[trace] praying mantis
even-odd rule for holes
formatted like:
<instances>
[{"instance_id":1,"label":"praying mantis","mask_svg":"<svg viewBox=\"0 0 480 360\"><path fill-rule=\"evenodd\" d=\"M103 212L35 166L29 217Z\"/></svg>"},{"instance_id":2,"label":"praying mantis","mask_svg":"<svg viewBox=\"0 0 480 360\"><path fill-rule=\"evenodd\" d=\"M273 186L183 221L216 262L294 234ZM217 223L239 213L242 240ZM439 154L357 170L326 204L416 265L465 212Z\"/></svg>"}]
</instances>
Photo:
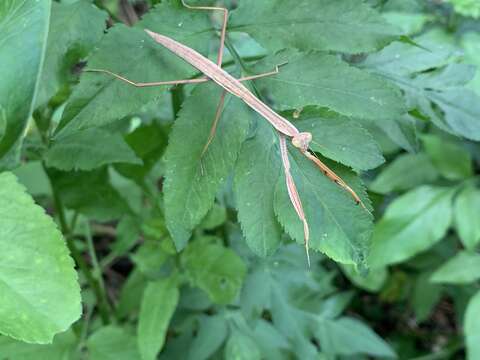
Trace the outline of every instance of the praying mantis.
<instances>
[{"instance_id":1,"label":"praying mantis","mask_svg":"<svg viewBox=\"0 0 480 360\"><path fill-rule=\"evenodd\" d=\"M221 68L222 64L228 17L228 9L221 7L199 6L193 6L186 4L184 0L180 0L187 9L197 10L220 11L224 14L220 36L220 44L216 63L210 60L194 50L166 36L144 29L147 34L155 41L203 73L204 77L200 78L158 82L138 83L105 69L87 69L83 71L105 73L129 84L136 87L147 87L169 85L192 84L213 81L224 89L220 98L209 137L202 152L204 154L215 135L217 124L221 116L225 97L227 92L239 98L246 104L270 123L278 133L280 152L289 198L299 219L303 223L304 243L308 265L310 268L309 241L309 227L297 188L290 170L286 138L290 138L292 145L311 161L331 180L348 192L352 197L355 203L366 209L360 198L351 187L330 169L309 150L309 145L312 140L312 134L308 132L301 132L288 120L277 113L257 97L244 85L242 81L252 80L267 76L273 76L278 73L281 65L277 65L273 71L262 74L237 79Z\"/></svg>"}]
</instances>

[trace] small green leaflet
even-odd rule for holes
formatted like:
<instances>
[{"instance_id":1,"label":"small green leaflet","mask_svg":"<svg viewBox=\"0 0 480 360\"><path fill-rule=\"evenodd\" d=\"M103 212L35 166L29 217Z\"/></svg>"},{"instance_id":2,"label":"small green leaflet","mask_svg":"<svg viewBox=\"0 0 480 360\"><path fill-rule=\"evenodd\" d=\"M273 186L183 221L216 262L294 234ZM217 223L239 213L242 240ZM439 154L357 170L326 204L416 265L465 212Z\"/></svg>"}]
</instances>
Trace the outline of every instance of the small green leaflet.
<instances>
[{"instance_id":1,"label":"small green leaflet","mask_svg":"<svg viewBox=\"0 0 480 360\"><path fill-rule=\"evenodd\" d=\"M364 265L366 255L369 244L372 226L372 217L370 213L355 203L350 194L326 177L314 164L309 161L295 148L290 152L292 172L310 228L310 248L324 253L335 261L348 264ZM284 178L282 175L277 184L275 198L275 211L286 231L299 243L303 243L303 227L291 204L287 191ZM361 198L365 196L363 186L358 184L354 177L346 171L336 172L354 189Z\"/></svg>"},{"instance_id":2,"label":"small green leaflet","mask_svg":"<svg viewBox=\"0 0 480 360\"><path fill-rule=\"evenodd\" d=\"M20 154L18 150L22 143L21 136L33 111L46 48L51 4L51 0L37 1L2 0L0 4L0 33L2 37L0 44L0 77L2 84L0 91L0 122L4 134L0 139L0 169L13 167L18 163Z\"/></svg>"},{"instance_id":3,"label":"small green leaflet","mask_svg":"<svg viewBox=\"0 0 480 360\"><path fill-rule=\"evenodd\" d=\"M476 246L480 241L480 223L474 214L480 214L480 190L472 186L468 186L461 191L455 200L454 209L454 219L455 227L462 242L465 247L470 250L474 250Z\"/></svg>"},{"instance_id":4,"label":"small green leaflet","mask_svg":"<svg viewBox=\"0 0 480 360\"><path fill-rule=\"evenodd\" d=\"M120 134L113 133L100 129L90 128L63 137L58 140L53 142L45 155L46 164L50 167L54 167L64 171L79 170L92 170L103 165L114 163L127 163L141 165L143 161L136 157L135 153L125 142Z\"/></svg>"},{"instance_id":5,"label":"small green leaflet","mask_svg":"<svg viewBox=\"0 0 480 360\"><path fill-rule=\"evenodd\" d=\"M192 242L182 254L182 263L184 266L187 277L192 284L204 290L209 296L212 301L219 304L227 304L233 302L241 289L246 272L246 266L242 259L230 249L220 245L218 239L209 237L203 237Z\"/></svg>"},{"instance_id":6,"label":"small green leaflet","mask_svg":"<svg viewBox=\"0 0 480 360\"><path fill-rule=\"evenodd\" d=\"M385 161L378 146L375 142L371 134L366 130L357 122L327 109L317 109L306 112L302 112L299 119L295 123L301 131L307 131L312 133L313 139L311 143L311 149L320 153L324 156L358 170L367 170L378 167Z\"/></svg>"},{"instance_id":7,"label":"small green leaflet","mask_svg":"<svg viewBox=\"0 0 480 360\"><path fill-rule=\"evenodd\" d=\"M66 329L81 316L80 290L75 269L62 235L53 221L40 206L36 205L11 172L0 173L0 250L3 255L0 270L0 292L2 296L0 300L0 333L26 342L43 344L51 343L54 335Z\"/></svg>"},{"instance_id":8,"label":"small green leaflet","mask_svg":"<svg viewBox=\"0 0 480 360\"><path fill-rule=\"evenodd\" d=\"M165 203L167 227L172 235L178 250L182 249L186 244L194 227L199 224L212 206L217 192L232 170L243 142L247 135L250 117L250 113L244 104L238 99L228 95L225 102L225 108L218 124L216 134L205 153L202 153L207 143L222 89L214 84L210 83L196 88L190 97L185 101L173 128L165 156L166 167L165 186Z\"/></svg>"},{"instance_id":9,"label":"small green leaflet","mask_svg":"<svg viewBox=\"0 0 480 360\"><path fill-rule=\"evenodd\" d=\"M398 156L391 162L383 168L380 173L370 185L370 190L381 194L386 194L395 191L402 191L409 190L417 186L435 181L439 176L438 171L436 170L427 154L423 153L416 154L402 154ZM408 173L408 177L404 175Z\"/></svg>"},{"instance_id":10,"label":"small green leaflet","mask_svg":"<svg viewBox=\"0 0 480 360\"><path fill-rule=\"evenodd\" d=\"M367 326L355 318L347 317L341 317L334 320L318 318L314 329L315 335L318 339L324 353L331 354L347 355L364 354L374 356L390 358L398 358L390 346Z\"/></svg>"},{"instance_id":11,"label":"small green leaflet","mask_svg":"<svg viewBox=\"0 0 480 360\"><path fill-rule=\"evenodd\" d=\"M244 334L240 331L236 330L231 333L229 338L226 344L224 353L225 357L225 360L261 360L261 354L259 349L257 345L250 336Z\"/></svg>"},{"instance_id":12,"label":"small green leaflet","mask_svg":"<svg viewBox=\"0 0 480 360\"><path fill-rule=\"evenodd\" d=\"M101 327L90 336L87 341L88 358L91 360L141 360L137 345L136 337L125 328L122 328L112 325L104 327Z\"/></svg>"},{"instance_id":13,"label":"small green leaflet","mask_svg":"<svg viewBox=\"0 0 480 360\"><path fill-rule=\"evenodd\" d=\"M470 300L467 306L464 319L464 331L466 339L467 358L470 360L474 360L480 357L480 324L478 320L480 317L480 291L478 291Z\"/></svg>"},{"instance_id":14,"label":"small green leaflet","mask_svg":"<svg viewBox=\"0 0 480 360\"><path fill-rule=\"evenodd\" d=\"M318 0L314 1L306 0L291 1L275 0L270 1L242 0L237 9L232 12L228 30L232 31L247 32L265 47L272 51L276 51L286 48L328 50L355 54L363 52L369 52L379 49L401 35L400 30L391 25L386 21L375 11L363 2L355 0Z\"/></svg>"},{"instance_id":15,"label":"small green leaflet","mask_svg":"<svg viewBox=\"0 0 480 360\"><path fill-rule=\"evenodd\" d=\"M100 40L106 27L107 13L99 10L89 2L81 1L70 4L52 2L52 11L49 28L46 53L40 81L38 96L36 100L36 106L45 105L63 86L67 85L69 81L72 81L72 68L90 52L95 44Z\"/></svg>"},{"instance_id":16,"label":"small green leaflet","mask_svg":"<svg viewBox=\"0 0 480 360\"><path fill-rule=\"evenodd\" d=\"M460 146L459 142L450 141L435 135L423 135L421 138L426 152L439 173L448 180L461 180L471 177L473 174L472 158L467 149Z\"/></svg>"},{"instance_id":17,"label":"small green leaflet","mask_svg":"<svg viewBox=\"0 0 480 360\"><path fill-rule=\"evenodd\" d=\"M235 184L234 188L239 219L247 244L252 251L259 256L265 257L272 254L276 250L280 243L282 231L274 212L274 201L275 185L280 175L281 162L277 144L278 137L267 122L257 117L257 128L254 137L247 140L243 144L235 170Z\"/></svg>"},{"instance_id":18,"label":"small green leaflet","mask_svg":"<svg viewBox=\"0 0 480 360\"><path fill-rule=\"evenodd\" d=\"M140 353L143 360L153 360L157 358L157 355L164 345L166 334L170 320L177 306L179 294L175 278L169 278L148 283L143 294L139 317L137 338Z\"/></svg>"},{"instance_id":19,"label":"small green leaflet","mask_svg":"<svg viewBox=\"0 0 480 360\"><path fill-rule=\"evenodd\" d=\"M376 268L404 261L429 248L443 238L452 221L452 198L456 189L425 186L421 186L399 197L391 203L381 220L376 224L373 234L372 245L370 253L369 262L372 268Z\"/></svg>"},{"instance_id":20,"label":"small green leaflet","mask_svg":"<svg viewBox=\"0 0 480 360\"><path fill-rule=\"evenodd\" d=\"M286 63L276 75L256 80L257 87L267 95L272 97L276 110L300 109L305 106L312 105L327 107L343 115L369 119L388 118L399 116L405 112L404 100L398 88L380 77L349 65L337 57L318 52L304 53L293 50L285 50L267 57L254 66L255 74L269 71L277 65Z\"/></svg>"},{"instance_id":21,"label":"small green leaflet","mask_svg":"<svg viewBox=\"0 0 480 360\"><path fill-rule=\"evenodd\" d=\"M430 280L435 283L458 284L469 284L480 278L480 254L466 251L459 251L454 257L449 260L433 273Z\"/></svg>"}]
</instances>

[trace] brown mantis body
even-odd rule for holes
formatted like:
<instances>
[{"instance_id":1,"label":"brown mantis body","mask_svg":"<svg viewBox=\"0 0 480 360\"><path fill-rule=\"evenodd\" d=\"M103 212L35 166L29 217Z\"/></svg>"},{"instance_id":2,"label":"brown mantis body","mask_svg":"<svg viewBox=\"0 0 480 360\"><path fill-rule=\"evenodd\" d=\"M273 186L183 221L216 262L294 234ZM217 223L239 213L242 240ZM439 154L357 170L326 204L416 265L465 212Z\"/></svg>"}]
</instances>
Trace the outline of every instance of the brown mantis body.
<instances>
[{"instance_id":1,"label":"brown mantis body","mask_svg":"<svg viewBox=\"0 0 480 360\"><path fill-rule=\"evenodd\" d=\"M298 192L291 174L285 136L291 137L293 145L301 151L307 158L315 163L327 177L350 193L357 204L363 204L357 194L339 177L309 151L309 144L313 136L308 132L301 132L289 121L275 112L267 105L255 96L241 81L253 79L278 73L278 66L273 72L237 79L221 68L228 15L228 9L217 7L195 7L187 5L182 1L183 5L190 9L213 10L219 10L224 12L223 24L221 32L221 42L216 64L196 51L170 38L146 29L145 32L154 40L196 68L206 76L206 78L191 79L163 82L137 83L106 70L90 69L86 71L103 72L111 75L134 86L140 87L194 83L199 83L212 80L225 90L222 95L217 110L216 115L209 138L202 153L202 156L214 136L217 122L220 117L226 91L241 99L251 108L268 121L279 132L280 150L289 197L294 208L304 227L304 240L308 263L310 266L309 249L309 228Z\"/></svg>"}]
</instances>

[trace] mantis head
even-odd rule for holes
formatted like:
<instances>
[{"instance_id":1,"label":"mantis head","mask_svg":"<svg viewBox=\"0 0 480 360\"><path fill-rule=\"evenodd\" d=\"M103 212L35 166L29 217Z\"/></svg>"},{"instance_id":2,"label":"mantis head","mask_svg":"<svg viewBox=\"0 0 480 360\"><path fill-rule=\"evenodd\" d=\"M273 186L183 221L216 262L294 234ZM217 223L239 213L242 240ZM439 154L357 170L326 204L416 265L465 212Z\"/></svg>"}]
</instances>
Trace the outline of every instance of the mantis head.
<instances>
[{"instance_id":1,"label":"mantis head","mask_svg":"<svg viewBox=\"0 0 480 360\"><path fill-rule=\"evenodd\" d=\"M296 148L300 149L302 153L304 153L308 150L309 146L310 141L311 142L312 138L312 134L308 132L300 132L292 137L292 143Z\"/></svg>"}]
</instances>

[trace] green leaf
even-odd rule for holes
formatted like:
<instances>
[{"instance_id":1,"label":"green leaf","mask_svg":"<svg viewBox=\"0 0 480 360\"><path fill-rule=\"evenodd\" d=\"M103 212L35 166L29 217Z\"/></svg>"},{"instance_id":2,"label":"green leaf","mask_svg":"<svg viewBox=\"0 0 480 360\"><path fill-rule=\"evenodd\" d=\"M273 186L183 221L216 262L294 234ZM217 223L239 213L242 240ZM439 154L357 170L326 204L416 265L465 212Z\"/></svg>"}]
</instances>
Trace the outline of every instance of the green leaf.
<instances>
[{"instance_id":1,"label":"green leaf","mask_svg":"<svg viewBox=\"0 0 480 360\"><path fill-rule=\"evenodd\" d=\"M395 191L400 191L409 190L417 186L428 183L434 182L439 176L438 172L433 165L429 157L423 153L417 154L402 154L398 156L386 166L370 185L370 190L382 194L386 194Z\"/></svg>"},{"instance_id":2,"label":"green leaf","mask_svg":"<svg viewBox=\"0 0 480 360\"><path fill-rule=\"evenodd\" d=\"M28 193L35 197L36 196L51 196L52 191L50 182L44 169L40 161L29 161L16 168L13 172L18 179L19 182L26 187Z\"/></svg>"},{"instance_id":3,"label":"green leaf","mask_svg":"<svg viewBox=\"0 0 480 360\"><path fill-rule=\"evenodd\" d=\"M199 319L199 327L198 332L189 349L187 360L206 360L211 358L214 353L218 350L223 343L228 333L227 323L224 317L220 315L215 315L211 316L201 316Z\"/></svg>"},{"instance_id":4,"label":"green leaf","mask_svg":"<svg viewBox=\"0 0 480 360\"><path fill-rule=\"evenodd\" d=\"M74 359L78 344L77 339L73 331L70 330L63 333L60 333L55 336L52 344L46 345L30 344L12 339L7 337L0 337L0 352L2 355L2 359L15 360L27 360L31 359L40 360L59 360Z\"/></svg>"},{"instance_id":5,"label":"green leaf","mask_svg":"<svg viewBox=\"0 0 480 360\"><path fill-rule=\"evenodd\" d=\"M62 235L51 218L33 200L25 191L24 187L19 184L11 172L0 173L0 250L3 255L1 270L0 292L2 296L0 302L0 332L13 338L32 343L51 343L55 334L66 330L81 315L80 292L73 261L70 256Z\"/></svg>"},{"instance_id":6,"label":"green leaf","mask_svg":"<svg viewBox=\"0 0 480 360\"><path fill-rule=\"evenodd\" d=\"M99 329L88 338L87 347L89 356L88 358L92 360L141 360L138 350L135 336L129 333L126 329L110 325Z\"/></svg>"},{"instance_id":7,"label":"green leaf","mask_svg":"<svg viewBox=\"0 0 480 360\"><path fill-rule=\"evenodd\" d=\"M245 263L230 249L216 243L214 238L205 237L191 243L185 250L182 255L182 263L185 269L187 276L192 284L204 290L209 296L212 301L219 304L227 304L232 302L237 296L241 288L246 271Z\"/></svg>"},{"instance_id":8,"label":"green leaf","mask_svg":"<svg viewBox=\"0 0 480 360\"><path fill-rule=\"evenodd\" d=\"M438 301L441 299L442 293L442 287L437 284L433 284L430 280L431 272L423 272L416 279L413 291L412 302L412 306L415 313L415 317L418 322L422 322L428 319Z\"/></svg>"},{"instance_id":9,"label":"green leaf","mask_svg":"<svg viewBox=\"0 0 480 360\"><path fill-rule=\"evenodd\" d=\"M355 269L355 266L342 264L340 268L348 279L356 286L364 290L371 292L378 292L382 288L386 281L388 277L388 270L385 268L378 268L370 270L367 275L361 274Z\"/></svg>"},{"instance_id":10,"label":"green leaf","mask_svg":"<svg viewBox=\"0 0 480 360\"><path fill-rule=\"evenodd\" d=\"M319 152L326 157L358 170L368 170L379 166L385 161L378 146L368 131L363 128L360 124L346 117L337 114L326 109L320 109L305 114L302 113L301 120L295 123L301 131L307 131L312 133L313 139L311 143L311 147L314 151Z\"/></svg>"},{"instance_id":11,"label":"green leaf","mask_svg":"<svg viewBox=\"0 0 480 360\"><path fill-rule=\"evenodd\" d=\"M425 14L419 13L412 13L396 11L388 11L381 14L389 23L394 25L401 29L405 35L413 35L419 33L423 28L427 22L433 20L433 16Z\"/></svg>"},{"instance_id":12,"label":"green leaf","mask_svg":"<svg viewBox=\"0 0 480 360\"><path fill-rule=\"evenodd\" d=\"M376 55L371 55L364 64L373 71L392 81L404 90L410 108L417 108L437 126L443 130L473 140L480 140L480 126L477 120L480 115L480 102L476 93L462 86L473 76L471 67L463 65L454 64L445 66L452 59L455 50L449 46L445 46L445 41L434 40L432 36L426 35L417 41L427 49L423 49L409 45L391 45ZM417 74L433 68L440 68L435 71Z\"/></svg>"},{"instance_id":13,"label":"green leaf","mask_svg":"<svg viewBox=\"0 0 480 360\"><path fill-rule=\"evenodd\" d=\"M209 230L211 230L222 225L222 224L226 222L227 218L226 208L215 203L202 221L201 226L203 228Z\"/></svg>"},{"instance_id":14,"label":"green leaf","mask_svg":"<svg viewBox=\"0 0 480 360\"><path fill-rule=\"evenodd\" d=\"M472 186L469 186L462 190L455 200L454 209L454 223L461 241L467 249L472 250L477 246L480 241L480 223L473 214L480 214L480 191L476 188Z\"/></svg>"},{"instance_id":15,"label":"green leaf","mask_svg":"<svg viewBox=\"0 0 480 360\"><path fill-rule=\"evenodd\" d=\"M470 153L458 144L454 142L432 135L423 135L422 139L425 149L431 160L441 175L447 179L452 180L460 180L471 177L473 173L472 160Z\"/></svg>"},{"instance_id":16,"label":"green leaf","mask_svg":"<svg viewBox=\"0 0 480 360\"><path fill-rule=\"evenodd\" d=\"M143 27L170 37L205 53L208 48L208 40L215 34L207 14L203 12L188 11L177 1L164 1L131 28L117 24L106 34L98 45L98 50L93 53L88 62L88 69L105 69L121 75L131 80L141 82L166 81L190 78L198 71L157 43L144 32ZM59 137L82 129L104 126L124 117L151 102L156 101L161 93L167 90L168 86L137 89L130 85L104 74L92 73L85 73L74 90L66 107L60 124L54 136Z\"/></svg>"},{"instance_id":17,"label":"green leaf","mask_svg":"<svg viewBox=\"0 0 480 360\"><path fill-rule=\"evenodd\" d=\"M479 18L480 16L480 4L475 0L445 0L448 2L452 4L456 12L460 14L465 16L469 16L475 18Z\"/></svg>"},{"instance_id":18,"label":"green leaf","mask_svg":"<svg viewBox=\"0 0 480 360\"><path fill-rule=\"evenodd\" d=\"M472 360L476 359L480 357L480 324L478 320L480 316L480 290L471 298L466 309L464 320L464 330L466 341L467 359Z\"/></svg>"},{"instance_id":19,"label":"green leaf","mask_svg":"<svg viewBox=\"0 0 480 360\"><path fill-rule=\"evenodd\" d=\"M303 248L295 244L289 244L279 248L277 252L257 266L253 265L246 279L242 292L241 303L242 311L248 321L257 321L267 309L271 315L273 326L287 342L277 339L280 343L278 351L287 348L299 358L304 359L315 358L317 350L310 340L309 325L313 323L310 311L316 314L322 311L321 306L323 297L330 294L335 290L331 283L334 276L331 272L326 271L313 256L312 269L308 269L305 265L305 254ZM258 343L262 349L264 344ZM266 356L269 354L262 354L267 358L273 358ZM310 298L311 303L307 303Z\"/></svg>"},{"instance_id":20,"label":"green leaf","mask_svg":"<svg viewBox=\"0 0 480 360\"><path fill-rule=\"evenodd\" d=\"M197 87L189 98L185 101L173 128L165 156L166 170L164 187L165 197L165 215L168 228L174 240L177 250L181 250L186 244L194 227L199 224L213 204L217 192L233 168L243 141L246 137L249 125L250 113L244 104L238 99L228 95L225 100L225 108L219 121L214 138L203 155L202 153L207 143L221 94L223 90L214 84L207 84Z\"/></svg>"},{"instance_id":21,"label":"green leaf","mask_svg":"<svg viewBox=\"0 0 480 360\"><path fill-rule=\"evenodd\" d=\"M110 133L103 130L92 128L77 132L71 135L67 135L52 143L45 155L46 164L50 167L55 167L64 171L77 170L92 170L107 164L120 162L136 164L142 164L142 162L125 142L120 134Z\"/></svg>"},{"instance_id":22,"label":"green leaf","mask_svg":"<svg viewBox=\"0 0 480 360\"><path fill-rule=\"evenodd\" d=\"M255 67L255 73L270 71L276 65L287 62L276 75L256 80L257 87L270 96L274 101L274 107L279 110L299 109L308 105L327 107L343 115L368 119L391 118L401 115L405 110L403 99L398 88L378 76L351 66L337 57L318 52L304 53L293 50L286 50L260 61Z\"/></svg>"},{"instance_id":23,"label":"green leaf","mask_svg":"<svg viewBox=\"0 0 480 360\"><path fill-rule=\"evenodd\" d=\"M309 161L295 148L290 152L291 172L294 178L310 229L310 248L324 253L335 261L348 264L363 264L369 244L372 226L372 218L371 214L355 203L350 194L326 177L313 163ZM290 201L287 191L284 176L282 176L277 183L275 198L275 210L283 227L296 241L303 244L304 240L303 227ZM363 197L364 189L353 176L344 171L338 174L356 190L359 195Z\"/></svg>"},{"instance_id":24,"label":"green leaf","mask_svg":"<svg viewBox=\"0 0 480 360\"><path fill-rule=\"evenodd\" d=\"M255 135L243 144L235 170L235 184L234 188L236 199L236 206L238 210L238 216L248 246L256 255L264 257L272 254L277 248L280 242L282 231L274 213L274 194L275 188L271 185L276 183L280 174L281 164L280 155L276 146L277 135L263 119L259 119Z\"/></svg>"},{"instance_id":25,"label":"green leaf","mask_svg":"<svg viewBox=\"0 0 480 360\"><path fill-rule=\"evenodd\" d=\"M102 168L97 170L88 172L70 172L66 173L49 170L55 187L59 193L64 205L68 208L73 209L90 218L100 221L106 221L114 219L118 219L130 211L126 202L113 187L109 180L109 175L106 168Z\"/></svg>"},{"instance_id":26,"label":"green leaf","mask_svg":"<svg viewBox=\"0 0 480 360\"><path fill-rule=\"evenodd\" d=\"M392 358L396 358L396 354L390 346L369 328L364 324L353 318L343 317L335 320L318 320L314 330L316 335L320 341L322 351L331 354L348 355L365 354L373 356Z\"/></svg>"},{"instance_id":27,"label":"green leaf","mask_svg":"<svg viewBox=\"0 0 480 360\"><path fill-rule=\"evenodd\" d=\"M418 143L416 126L414 118L408 114L392 119L392 121L370 121L370 124L373 125L379 129L384 133L397 145L403 149L411 153L414 153L418 151Z\"/></svg>"},{"instance_id":28,"label":"green leaf","mask_svg":"<svg viewBox=\"0 0 480 360\"><path fill-rule=\"evenodd\" d=\"M253 335L257 342L257 346L260 348L262 355L262 359L271 360L286 360L290 359L289 345L286 337L279 332L271 323L261 318L259 318L256 324Z\"/></svg>"},{"instance_id":29,"label":"green leaf","mask_svg":"<svg viewBox=\"0 0 480 360\"><path fill-rule=\"evenodd\" d=\"M458 284L469 284L480 278L480 254L463 251L459 251L454 257L450 259L432 274L431 281L435 283Z\"/></svg>"},{"instance_id":30,"label":"green leaf","mask_svg":"<svg viewBox=\"0 0 480 360\"><path fill-rule=\"evenodd\" d=\"M441 188L426 186L422 186L407 193L396 199L390 204L381 220L377 223L373 233L372 245L369 260L371 267L376 268L406 260L427 249L443 238L452 221L452 198L455 190L450 188Z\"/></svg>"},{"instance_id":31,"label":"green leaf","mask_svg":"<svg viewBox=\"0 0 480 360\"><path fill-rule=\"evenodd\" d=\"M294 2L286 2L281 0L267 1L243 0L232 14L229 26L230 31L247 32L268 49L274 51L286 48L312 49L329 50L350 53L357 53L374 51L384 46L400 35L400 31L388 23L374 10L362 2L354 0L320 0L313 2L306 0L301 0Z\"/></svg>"},{"instance_id":32,"label":"green leaf","mask_svg":"<svg viewBox=\"0 0 480 360\"><path fill-rule=\"evenodd\" d=\"M3 123L4 133L0 140L0 169L11 166L19 161L19 149L22 143L21 137L32 113L37 91L45 53L51 4L50 0L34 2L30 1L4 0L0 4L0 76L2 83L0 90L0 117Z\"/></svg>"},{"instance_id":33,"label":"green leaf","mask_svg":"<svg viewBox=\"0 0 480 360\"><path fill-rule=\"evenodd\" d=\"M179 297L179 292L176 282L173 278L148 283L143 295L139 316L138 329L138 344L140 353L143 360L153 360L157 358L157 355L164 345L166 334L170 320L176 308Z\"/></svg>"},{"instance_id":34,"label":"green leaf","mask_svg":"<svg viewBox=\"0 0 480 360\"><path fill-rule=\"evenodd\" d=\"M72 68L89 53L92 48L100 39L106 26L107 14L99 10L87 2L82 1L78 1L72 4L60 4L54 1L52 4L47 46L44 65L43 66L40 85L36 105L43 105L63 87L67 82L72 80Z\"/></svg>"},{"instance_id":35,"label":"green leaf","mask_svg":"<svg viewBox=\"0 0 480 360\"><path fill-rule=\"evenodd\" d=\"M125 136L125 140L130 148L135 152L136 156L142 160L143 165L127 164L126 163L116 164L115 169L124 176L133 179L138 183L143 184L144 178L156 164L163 153L167 145L167 139L166 132L158 125L154 123L152 124L140 126L132 132Z\"/></svg>"},{"instance_id":36,"label":"green leaf","mask_svg":"<svg viewBox=\"0 0 480 360\"><path fill-rule=\"evenodd\" d=\"M455 49L445 44L438 44L429 39L425 36L415 38L415 42L419 43L422 47L415 46L400 42L394 42L379 52L371 55L361 65L386 75L391 74L398 76L408 76L413 73L421 72L447 64L448 60L453 56Z\"/></svg>"},{"instance_id":37,"label":"green leaf","mask_svg":"<svg viewBox=\"0 0 480 360\"><path fill-rule=\"evenodd\" d=\"M249 336L244 334L240 331L235 330L231 333L225 347L225 351L224 355L226 360L261 360L261 354L259 349L254 340Z\"/></svg>"}]
</instances>

